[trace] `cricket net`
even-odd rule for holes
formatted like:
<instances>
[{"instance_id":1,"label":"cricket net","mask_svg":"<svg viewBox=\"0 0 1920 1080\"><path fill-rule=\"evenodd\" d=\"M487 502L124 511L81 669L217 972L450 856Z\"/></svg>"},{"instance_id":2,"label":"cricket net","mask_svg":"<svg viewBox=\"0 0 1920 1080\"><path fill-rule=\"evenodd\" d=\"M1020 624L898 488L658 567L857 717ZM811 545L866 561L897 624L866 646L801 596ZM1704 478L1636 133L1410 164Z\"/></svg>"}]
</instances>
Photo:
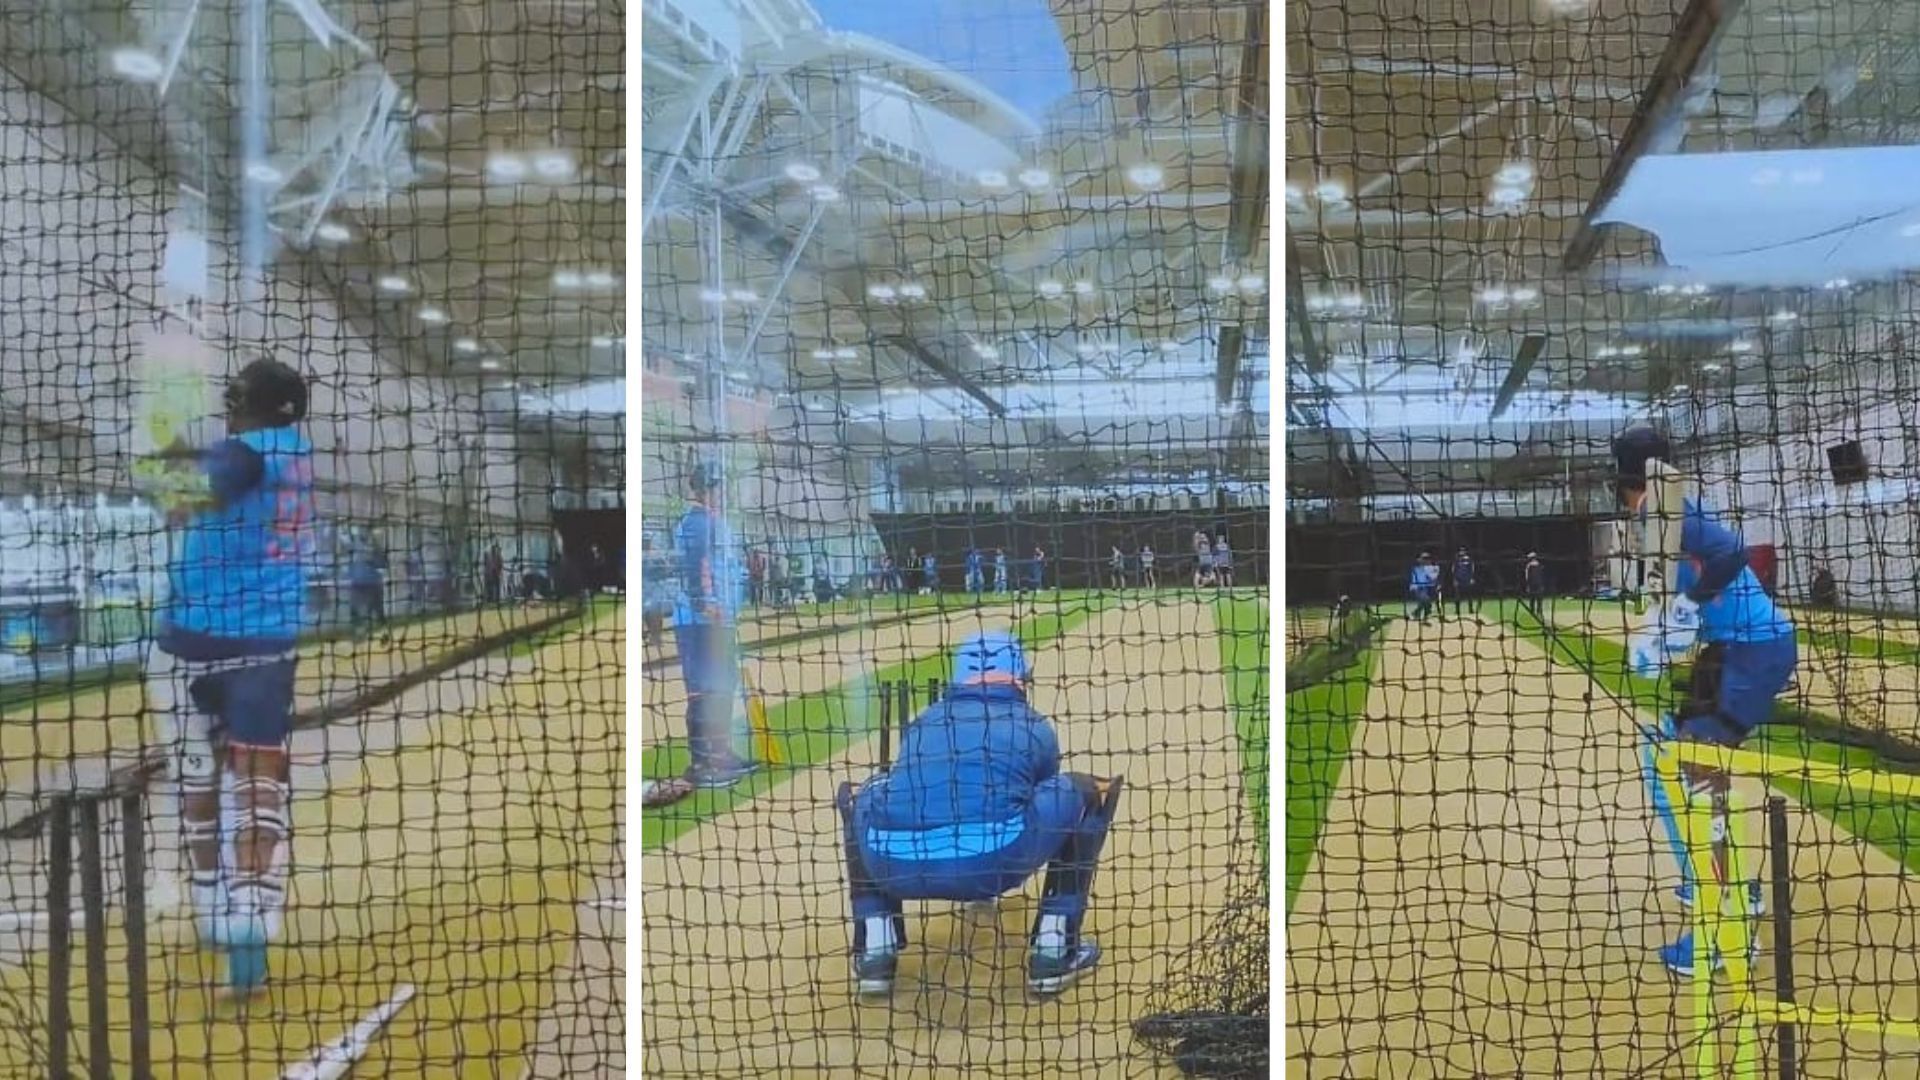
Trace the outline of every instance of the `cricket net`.
<instances>
[{"instance_id":1,"label":"cricket net","mask_svg":"<svg viewBox=\"0 0 1920 1080\"><path fill-rule=\"evenodd\" d=\"M624 1069L620 834L623 634L623 18L617 6L53 0L0 12L0 644L0 1076L590 1075Z\"/></svg>"}]
</instances>

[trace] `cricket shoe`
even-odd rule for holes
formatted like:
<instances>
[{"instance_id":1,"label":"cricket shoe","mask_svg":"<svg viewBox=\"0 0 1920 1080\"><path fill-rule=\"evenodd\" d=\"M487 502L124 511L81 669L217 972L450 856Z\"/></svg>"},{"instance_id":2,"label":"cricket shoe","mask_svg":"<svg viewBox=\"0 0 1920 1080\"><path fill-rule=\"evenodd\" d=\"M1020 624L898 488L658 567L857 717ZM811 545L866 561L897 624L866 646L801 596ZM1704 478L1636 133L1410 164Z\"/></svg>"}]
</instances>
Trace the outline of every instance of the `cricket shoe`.
<instances>
[{"instance_id":1,"label":"cricket shoe","mask_svg":"<svg viewBox=\"0 0 1920 1080\"><path fill-rule=\"evenodd\" d=\"M1060 993L1097 965L1101 952L1097 943L1087 938L1071 949L1035 949L1029 959L1028 989L1035 995L1050 996Z\"/></svg>"},{"instance_id":2,"label":"cricket shoe","mask_svg":"<svg viewBox=\"0 0 1920 1080\"><path fill-rule=\"evenodd\" d=\"M1689 930L1673 942L1660 948L1658 952L1663 965L1677 978L1688 979L1694 975L1694 934ZM1757 938L1749 938L1749 964L1755 962L1760 954L1760 944ZM1725 969L1724 959L1716 949L1712 959L1712 970L1717 973Z\"/></svg>"},{"instance_id":3,"label":"cricket shoe","mask_svg":"<svg viewBox=\"0 0 1920 1080\"><path fill-rule=\"evenodd\" d=\"M696 788L705 790L730 788L756 771L757 766L753 762L740 761L716 768L691 768L684 778Z\"/></svg>"},{"instance_id":4,"label":"cricket shoe","mask_svg":"<svg viewBox=\"0 0 1920 1080\"><path fill-rule=\"evenodd\" d=\"M856 954L854 961L854 971L858 993L863 996L876 997L888 995L892 990L898 966L898 951L890 949Z\"/></svg>"}]
</instances>

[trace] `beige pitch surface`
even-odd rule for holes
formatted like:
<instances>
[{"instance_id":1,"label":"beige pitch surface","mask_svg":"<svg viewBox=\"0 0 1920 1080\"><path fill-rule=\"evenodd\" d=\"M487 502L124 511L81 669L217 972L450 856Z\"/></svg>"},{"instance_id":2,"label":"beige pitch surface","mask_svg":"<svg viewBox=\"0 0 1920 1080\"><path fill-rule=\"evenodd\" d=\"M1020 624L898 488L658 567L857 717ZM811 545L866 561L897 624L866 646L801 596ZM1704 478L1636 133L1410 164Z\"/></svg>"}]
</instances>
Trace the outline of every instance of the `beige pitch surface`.
<instances>
[{"instance_id":1,"label":"beige pitch surface","mask_svg":"<svg viewBox=\"0 0 1920 1080\"><path fill-rule=\"evenodd\" d=\"M518 658L497 654L475 661L352 722L300 733L292 740L294 837L287 927L270 954L271 988L244 1013L221 995L219 961L196 947L184 910L164 898L167 868L177 864L173 800L163 788L150 799L152 1032L158 1076L277 1077L327 1041L341 1036L404 983L417 995L370 1046L355 1075L431 1077L622 1074L623 922L618 918L624 681L623 611L601 609L596 620ZM0 937L15 953L0 974L0 1076L32 1075L33 1042L12 1036L10 1009L36 1016L44 1007L45 961L38 932L32 928ZM118 908L110 912L109 970L116 982L110 1014L116 1057L124 1070L130 1045ZM77 971L74 1015L85 1014Z\"/></svg>"},{"instance_id":2,"label":"beige pitch surface","mask_svg":"<svg viewBox=\"0 0 1920 1080\"><path fill-rule=\"evenodd\" d=\"M1639 774L1629 715L1577 670L1551 666L1543 652L1490 621L1392 625L1377 658L1372 691L1313 863L1288 920L1289 1074L1316 1077L1683 1076L1693 1012L1685 990L1660 967L1653 950L1682 928L1682 911L1669 892L1676 876ZM1910 949L1917 897L1892 860L1816 815L1793 806L1794 956L1803 1003L1908 1016L1920 1005L1920 970ZM1888 1052L1913 1053L1912 1044L1818 1031L1802 1034L1804 1076L1884 1075L1869 1066ZM1757 783L1737 784L1745 803L1758 807L1765 796ZM1761 844L1764 825L1756 812L1746 819L1749 844ZM1770 953L1762 953L1760 978L1772 972ZM1750 872L1768 873L1754 856Z\"/></svg>"},{"instance_id":3,"label":"beige pitch surface","mask_svg":"<svg viewBox=\"0 0 1920 1080\"><path fill-rule=\"evenodd\" d=\"M1127 792L1104 854L1086 930L1106 949L1099 969L1056 1001L1031 1000L1024 990L1025 941L1037 895L1037 880L987 917L935 902L908 905L910 945L891 1001L874 1006L854 1000L839 820L831 801L840 781L868 776L873 748L868 742L644 857L646 1074L703 1077L1175 1076L1178 1072L1133 1041L1127 1025L1229 895L1228 878L1258 864L1250 824L1244 824L1235 739L1210 605L1148 601L1118 604L1035 652L1036 706L1054 719L1068 770L1127 776Z\"/></svg>"}]
</instances>

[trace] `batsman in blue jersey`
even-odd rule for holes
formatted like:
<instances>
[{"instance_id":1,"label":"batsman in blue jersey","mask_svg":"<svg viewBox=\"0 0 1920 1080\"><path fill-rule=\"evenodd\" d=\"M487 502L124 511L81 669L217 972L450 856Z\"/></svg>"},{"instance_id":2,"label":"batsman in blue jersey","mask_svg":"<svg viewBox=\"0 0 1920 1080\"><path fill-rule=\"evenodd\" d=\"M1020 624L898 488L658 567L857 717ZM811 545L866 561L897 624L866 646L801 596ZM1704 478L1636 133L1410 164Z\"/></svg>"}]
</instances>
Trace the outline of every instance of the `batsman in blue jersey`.
<instances>
[{"instance_id":1,"label":"batsman in blue jersey","mask_svg":"<svg viewBox=\"0 0 1920 1080\"><path fill-rule=\"evenodd\" d=\"M176 444L158 454L200 474L197 496L169 508L171 531L167 602L159 613L155 646L149 663L148 697L157 730L172 751L196 926L205 945L227 951L230 981L235 992L250 993L265 983L265 946L277 935L285 906L289 832L287 746L293 715L296 640L304 625L313 514L311 448L296 426L306 414L309 393L301 375L281 363L262 359L245 366L225 388L227 438L200 449Z\"/></svg>"},{"instance_id":2,"label":"batsman in blue jersey","mask_svg":"<svg viewBox=\"0 0 1920 1080\"><path fill-rule=\"evenodd\" d=\"M753 771L754 765L737 754L733 744L734 706L740 692L736 621L743 598L741 557L728 525L717 504L721 481L717 465L696 461L688 479L688 508L675 527L674 541L680 586L673 613L674 634L686 692L690 763L684 782L696 788L729 787Z\"/></svg>"},{"instance_id":3,"label":"batsman in blue jersey","mask_svg":"<svg viewBox=\"0 0 1920 1080\"><path fill-rule=\"evenodd\" d=\"M1081 932L1098 860L1117 801L1117 782L1060 771L1060 747L1049 722L1026 700L1031 669L1016 637L1001 632L976 634L961 645L946 694L905 728L894 767L857 789L843 787L840 798L852 914L856 981L862 994L881 995L891 991L899 953L906 943L903 900L992 901L1046 866L1043 894L1030 939L1028 986L1038 996L1058 993L1097 964L1101 950Z\"/></svg>"},{"instance_id":4,"label":"batsman in blue jersey","mask_svg":"<svg viewBox=\"0 0 1920 1080\"><path fill-rule=\"evenodd\" d=\"M1684 905L1696 897L1687 848L1670 799L1654 768L1657 742L1669 738L1738 748L1771 714L1776 697L1790 684L1798 658L1794 625L1774 603L1750 567L1741 535L1720 524L1695 498L1684 500L1675 593L1629 641L1630 664L1638 675L1651 676L1698 641L1702 648L1695 660L1687 699L1649 735L1643 750L1643 770L1682 877L1678 892ZM1639 523L1648 513L1648 461L1670 461L1668 441L1650 427L1636 426L1619 435L1613 444L1620 504ZM1711 799L1714 872L1720 885L1739 886L1728 843L1730 777L1718 769L1689 763L1681 766L1687 797ZM1662 959L1677 975L1691 975L1693 967L1692 931L1661 950ZM1761 897L1757 881L1746 881L1750 911L1757 912Z\"/></svg>"}]
</instances>

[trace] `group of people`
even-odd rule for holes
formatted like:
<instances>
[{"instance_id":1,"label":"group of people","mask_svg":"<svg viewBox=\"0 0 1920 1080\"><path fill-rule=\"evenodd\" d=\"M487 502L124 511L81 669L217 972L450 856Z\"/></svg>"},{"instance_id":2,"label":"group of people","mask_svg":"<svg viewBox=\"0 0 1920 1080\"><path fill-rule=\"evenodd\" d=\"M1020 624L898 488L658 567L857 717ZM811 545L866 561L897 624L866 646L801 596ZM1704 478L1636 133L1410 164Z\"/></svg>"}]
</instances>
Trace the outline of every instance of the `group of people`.
<instances>
[{"instance_id":1,"label":"group of people","mask_svg":"<svg viewBox=\"0 0 1920 1080\"><path fill-rule=\"evenodd\" d=\"M1461 546L1445 573L1429 551L1420 552L1408 576L1408 594L1413 603L1411 618L1424 622L1436 608L1450 599L1456 616L1464 609L1475 614L1480 610L1480 598L1483 588L1479 567L1467 547ZM1537 615L1547 591L1547 575L1545 565L1536 551L1528 551L1521 573L1524 603Z\"/></svg>"}]
</instances>

